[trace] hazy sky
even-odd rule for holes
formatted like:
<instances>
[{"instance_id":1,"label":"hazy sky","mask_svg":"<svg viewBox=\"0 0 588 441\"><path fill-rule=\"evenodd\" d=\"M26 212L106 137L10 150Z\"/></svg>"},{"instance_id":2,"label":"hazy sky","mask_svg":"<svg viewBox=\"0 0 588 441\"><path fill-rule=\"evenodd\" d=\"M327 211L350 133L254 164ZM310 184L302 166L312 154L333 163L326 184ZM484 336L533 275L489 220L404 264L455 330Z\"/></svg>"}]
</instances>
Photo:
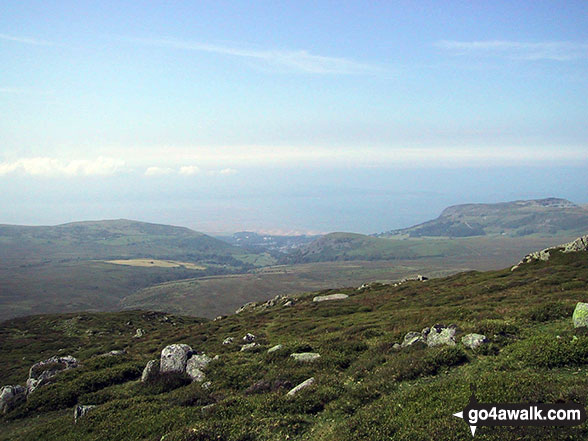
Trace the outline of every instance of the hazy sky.
<instances>
[{"instance_id":1,"label":"hazy sky","mask_svg":"<svg viewBox=\"0 0 588 441\"><path fill-rule=\"evenodd\" d=\"M490 1L284 2L272 1L150 2L2 1L0 22L0 223L52 224L74 220L123 217L184 225L205 231L267 230L287 232L347 230L373 233L433 218L448 204L557 196L588 203L588 1Z\"/></svg>"}]
</instances>

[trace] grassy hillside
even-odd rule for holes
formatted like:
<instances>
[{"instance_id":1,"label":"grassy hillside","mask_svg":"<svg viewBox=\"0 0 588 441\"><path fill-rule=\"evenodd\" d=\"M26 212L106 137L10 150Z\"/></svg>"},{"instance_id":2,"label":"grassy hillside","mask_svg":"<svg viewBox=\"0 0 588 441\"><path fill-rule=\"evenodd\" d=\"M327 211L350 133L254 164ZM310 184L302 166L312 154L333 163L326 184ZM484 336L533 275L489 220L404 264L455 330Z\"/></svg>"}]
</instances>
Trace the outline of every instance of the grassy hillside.
<instances>
[{"instance_id":1,"label":"grassy hillside","mask_svg":"<svg viewBox=\"0 0 588 441\"><path fill-rule=\"evenodd\" d=\"M438 237L464 237L490 235L506 235L514 237L532 235L578 235L588 231L588 210L565 199L548 198L544 199L488 204L466 204L449 207L443 211L438 218L412 227L390 231L379 236Z\"/></svg>"},{"instance_id":2,"label":"grassy hillside","mask_svg":"<svg viewBox=\"0 0 588 441\"><path fill-rule=\"evenodd\" d=\"M310 295L300 297L292 307L275 306L259 308L214 322L136 312L40 316L16 319L0 324L0 383L22 383L32 363L57 353L70 353L81 360L82 366L59 375L55 384L41 387L23 404L1 418L0 440L160 440L165 434L165 441L226 440L311 440L328 441L402 439L470 440L469 428L452 414L463 409L470 396L470 383L476 384L480 402L585 402L588 395L588 335L572 328L571 313L577 301L588 301L588 252L562 254L555 252L548 262L532 262L514 271L468 272L425 282L407 282L399 286L377 285L362 290L348 289L349 299L314 304ZM170 343L185 343L211 356L220 355L204 370L212 385L207 390L198 383L188 384L181 378L165 378L146 384L137 381L143 366ZM404 334L436 323L457 324L459 337L472 331L487 335L491 342L474 352L461 346L394 350L393 344L402 340ZM542 428L478 427L477 440L584 440L588 435L588 424L578 428ZM258 350L241 353L238 342L247 331L257 335ZM290 352L315 351L322 355L317 362L306 364L293 361ZM74 426L71 407L76 403L98 405ZM288 389L313 376L316 384L292 398L285 397ZM98 357L105 351L125 348L126 356ZM144 337L132 338L136 327L145 327ZM282 343L283 349L269 355L267 348ZM221 343L230 335L237 341L227 346Z\"/></svg>"},{"instance_id":3,"label":"grassy hillside","mask_svg":"<svg viewBox=\"0 0 588 441\"><path fill-rule=\"evenodd\" d=\"M87 310L99 311L118 310L122 299L139 289L167 281L213 275L239 273L276 262L266 253L253 253L200 233L185 228L123 220L81 222L48 227L0 226L0 319L43 312L59 312ZM177 263L165 265L154 263L169 260ZM137 266L140 261L146 262L145 266Z\"/></svg>"}]
</instances>

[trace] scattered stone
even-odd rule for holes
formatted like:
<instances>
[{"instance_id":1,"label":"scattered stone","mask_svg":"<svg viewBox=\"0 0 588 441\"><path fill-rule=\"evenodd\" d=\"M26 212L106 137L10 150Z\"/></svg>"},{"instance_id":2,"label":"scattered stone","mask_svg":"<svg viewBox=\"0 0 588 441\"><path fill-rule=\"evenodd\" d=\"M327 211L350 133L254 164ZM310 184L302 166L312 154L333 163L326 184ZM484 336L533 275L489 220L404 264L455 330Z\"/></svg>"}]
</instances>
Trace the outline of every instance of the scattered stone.
<instances>
[{"instance_id":1,"label":"scattered stone","mask_svg":"<svg viewBox=\"0 0 588 441\"><path fill-rule=\"evenodd\" d=\"M145 332L142 328L137 328L133 337L135 338L139 338L143 336L144 336Z\"/></svg>"},{"instance_id":2,"label":"scattered stone","mask_svg":"<svg viewBox=\"0 0 588 441\"><path fill-rule=\"evenodd\" d=\"M78 419L82 418L83 417L91 410L97 406L93 405L77 405L74 409L74 423L77 423Z\"/></svg>"},{"instance_id":3,"label":"scattered stone","mask_svg":"<svg viewBox=\"0 0 588 441\"><path fill-rule=\"evenodd\" d=\"M425 338L421 333L417 332L408 332L405 336L401 345L402 349L403 348L411 346L418 344L426 344L426 340Z\"/></svg>"},{"instance_id":4,"label":"scattered stone","mask_svg":"<svg viewBox=\"0 0 588 441\"><path fill-rule=\"evenodd\" d=\"M296 394L302 390L307 388L313 385L315 381L314 377L311 377L298 385L292 389L287 393L287 396L291 397L296 395Z\"/></svg>"},{"instance_id":5,"label":"scattered stone","mask_svg":"<svg viewBox=\"0 0 588 441\"><path fill-rule=\"evenodd\" d=\"M240 350L241 351L249 351L257 347L258 345L257 343L253 342L254 343L249 343L242 346Z\"/></svg>"},{"instance_id":6,"label":"scattered stone","mask_svg":"<svg viewBox=\"0 0 588 441\"><path fill-rule=\"evenodd\" d=\"M146 365L143 371L141 378L141 382L148 382L156 378L159 373L159 361L157 360L150 360Z\"/></svg>"},{"instance_id":7,"label":"scattered stone","mask_svg":"<svg viewBox=\"0 0 588 441\"><path fill-rule=\"evenodd\" d=\"M576 306L572 316L573 322L575 328L588 327L588 303L578 302Z\"/></svg>"},{"instance_id":8,"label":"scattered stone","mask_svg":"<svg viewBox=\"0 0 588 441\"><path fill-rule=\"evenodd\" d=\"M327 295L317 296L313 298L313 302L317 302L317 303L325 301L341 300L345 299L349 297L347 294L339 293L335 294L333 294Z\"/></svg>"},{"instance_id":9,"label":"scattered stone","mask_svg":"<svg viewBox=\"0 0 588 441\"><path fill-rule=\"evenodd\" d=\"M26 383L26 388L27 394L31 393L40 386L50 383L57 374L62 371L78 367L78 360L70 355L65 356L55 356L40 362L34 364L29 371L29 377Z\"/></svg>"},{"instance_id":10,"label":"scattered stone","mask_svg":"<svg viewBox=\"0 0 588 441\"><path fill-rule=\"evenodd\" d=\"M305 352L303 353L294 353L290 355L293 358L297 361L302 362L313 362L317 360L321 357L320 354L311 352Z\"/></svg>"},{"instance_id":11,"label":"scattered stone","mask_svg":"<svg viewBox=\"0 0 588 441\"><path fill-rule=\"evenodd\" d=\"M228 337L224 339L222 344L224 345L228 345L233 343L234 339L233 337Z\"/></svg>"},{"instance_id":12,"label":"scattered stone","mask_svg":"<svg viewBox=\"0 0 588 441\"><path fill-rule=\"evenodd\" d=\"M210 381L206 381L201 384L201 388L206 390L210 388L212 386L212 382Z\"/></svg>"},{"instance_id":13,"label":"scattered stone","mask_svg":"<svg viewBox=\"0 0 588 441\"><path fill-rule=\"evenodd\" d=\"M247 343L251 343L255 341L256 337L256 336L250 333L248 333L243 337L243 341Z\"/></svg>"},{"instance_id":14,"label":"scattered stone","mask_svg":"<svg viewBox=\"0 0 588 441\"><path fill-rule=\"evenodd\" d=\"M488 342L488 338L484 335L475 333L471 333L464 336L461 340L462 344L467 348L474 350L483 344Z\"/></svg>"},{"instance_id":15,"label":"scattered stone","mask_svg":"<svg viewBox=\"0 0 588 441\"><path fill-rule=\"evenodd\" d=\"M126 350L113 350L111 351L100 355L100 357L108 357L121 356L125 354L126 354Z\"/></svg>"},{"instance_id":16,"label":"scattered stone","mask_svg":"<svg viewBox=\"0 0 588 441\"><path fill-rule=\"evenodd\" d=\"M272 353L281 350L283 346L280 344L278 344L272 347L267 350L268 353Z\"/></svg>"},{"instance_id":17,"label":"scattered stone","mask_svg":"<svg viewBox=\"0 0 588 441\"><path fill-rule=\"evenodd\" d=\"M430 331L426 337L426 342L427 346L432 347L438 346L445 345L455 346L455 336L457 328L455 325L450 325L448 328L443 325L437 324L430 329Z\"/></svg>"},{"instance_id":18,"label":"scattered stone","mask_svg":"<svg viewBox=\"0 0 588 441\"><path fill-rule=\"evenodd\" d=\"M164 348L161 353L160 370L161 373L170 372L178 372L182 373L185 372L188 359L193 352L191 347L185 344L172 344Z\"/></svg>"},{"instance_id":19,"label":"scattered stone","mask_svg":"<svg viewBox=\"0 0 588 441\"><path fill-rule=\"evenodd\" d=\"M0 390L0 414L5 414L11 410L26 399L26 390L23 386L17 385L13 386L8 384L7 386L3 386Z\"/></svg>"}]
</instances>

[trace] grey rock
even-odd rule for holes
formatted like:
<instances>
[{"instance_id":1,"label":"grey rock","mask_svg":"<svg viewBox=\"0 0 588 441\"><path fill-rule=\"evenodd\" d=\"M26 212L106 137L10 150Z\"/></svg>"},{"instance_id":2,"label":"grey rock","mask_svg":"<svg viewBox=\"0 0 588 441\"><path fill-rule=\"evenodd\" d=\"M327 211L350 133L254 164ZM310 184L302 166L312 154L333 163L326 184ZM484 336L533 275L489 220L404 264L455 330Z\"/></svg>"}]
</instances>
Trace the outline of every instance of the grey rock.
<instances>
[{"instance_id":1,"label":"grey rock","mask_svg":"<svg viewBox=\"0 0 588 441\"><path fill-rule=\"evenodd\" d=\"M170 372L178 372L182 373L185 372L188 359L193 352L191 347L185 344L173 344L165 347L161 352L160 371L161 373Z\"/></svg>"},{"instance_id":2,"label":"grey rock","mask_svg":"<svg viewBox=\"0 0 588 441\"><path fill-rule=\"evenodd\" d=\"M202 382L205 380L205 374L203 371L208 365L212 360L212 359L205 354L199 355L194 355L187 361L186 368L186 373L193 381Z\"/></svg>"},{"instance_id":3,"label":"grey rock","mask_svg":"<svg viewBox=\"0 0 588 441\"><path fill-rule=\"evenodd\" d=\"M572 316L573 322L575 328L584 327L588 327L588 303L578 302L576 306Z\"/></svg>"},{"instance_id":4,"label":"grey rock","mask_svg":"<svg viewBox=\"0 0 588 441\"><path fill-rule=\"evenodd\" d=\"M0 414L5 414L11 410L26 399L26 390L23 386L17 385L13 386L8 384L7 386L3 386L0 390Z\"/></svg>"},{"instance_id":5,"label":"grey rock","mask_svg":"<svg viewBox=\"0 0 588 441\"><path fill-rule=\"evenodd\" d=\"M392 348L394 349L392 350L398 351L402 349L402 347L399 343L395 343Z\"/></svg>"},{"instance_id":6,"label":"grey rock","mask_svg":"<svg viewBox=\"0 0 588 441\"><path fill-rule=\"evenodd\" d=\"M516 265L511 268L511 272L523 265L535 261L545 261L549 260L552 252L558 250L565 253L588 251L588 235L586 235L578 238L571 242L548 248L528 254Z\"/></svg>"},{"instance_id":7,"label":"grey rock","mask_svg":"<svg viewBox=\"0 0 588 441\"><path fill-rule=\"evenodd\" d=\"M462 337L461 341L463 345L467 348L472 349L472 350L477 348L483 344L488 342L488 338L484 335L475 333L471 333L466 335Z\"/></svg>"},{"instance_id":8,"label":"grey rock","mask_svg":"<svg viewBox=\"0 0 588 441\"><path fill-rule=\"evenodd\" d=\"M125 350L113 350L106 353L100 355L100 357L108 357L121 356L127 353L126 352Z\"/></svg>"},{"instance_id":9,"label":"grey rock","mask_svg":"<svg viewBox=\"0 0 588 441\"><path fill-rule=\"evenodd\" d=\"M349 297L347 294L339 293L335 294L333 294L327 295L317 296L313 298L313 302L317 302L317 303L326 301L341 300L345 299Z\"/></svg>"},{"instance_id":10,"label":"grey rock","mask_svg":"<svg viewBox=\"0 0 588 441\"><path fill-rule=\"evenodd\" d=\"M206 381L201 384L201 388L206 390L210 388L212 386L212 382L210 381Z\"/></svg>"},{"instance_id":11,"label":"grey rock","mask_svg":"<svg viewBox=\"0 0 588 441\"><path fill-rule=\"evenodd\" d=\"M145 332L142 328L137 328L133 337L135 338L139 338L143 336L144 336Z\"/></svg>"},{"instance_id":12,"label":"grey rock","mask_svg":"<svg viewBox=\"0 0 588 441\"><path fill-rule=\"evenodd\" d=\"M154 379L158 376L159 372L159 361L157 360L150 360L146 365L142 373L141 380L141 382L148 382Z\"/></svg>"},{"instance_id":13,"label":"grey rock","mask_svg":"<svg viewBox=\"0 0 588 441\"><path fill-rule=\"evenodd\" d=\"M29 371L29 378L27 379L26 386L27 394L31 393L40 386L50 383L59 372L78 367L79 364L77 359L70 355L65 356L55 356L40 362L34 364Z\"/></svg>"},{"instance_id":14,"label":"grey rock","mask_svg":"<svg viewBox=\"0 0 588 441\"><path fill-rule=\"evenodd\" d=\"M233 337L228 337L224 339L222 344L224 345L228 345L233 343L234 339Z\"/></svg>"},{"instance_id":15,"label":"grey rock","mask_svg":"<svg viewBox=\"0 0 588 441\"><path fill-rule=\"evenodd\" d=\"M240 350L241 351L248 351L252 350L258 346L258 344L254 342L253 343L249 343L242 346Z\"/></svg>"},{"instance_id":16,"label":"grey rock","mask_svg":"<svg viewBox=\"0 0 588 441\"><path fill-rule=\"evenodd\" d=\"M314 377L311 377L298 385L292 389L287 393L287 396L292 397L302 390L307 388L311 386L315 383L315 381Z\"/></svg>"},{"instance_id":17,"label":"grey rock","mask_svg":"<svg viewBox=\"0 0 588 441\"><path fill-rule=\"evenodd\" d=\"M455 341L456 327L454 326L445 327L442 325L434 325L426 337L426 342L427 346L432 347L438 346L445 345L455 346L456 342Z\"/></svg>"},{"instance_id":18,"label":"grey rock","mask_svg":"<svg viewBox=\"0 0 588 441\"><path fill-rule=\"evenodd\" d=\"M207 416L211 415L214 411L216 406L216 403L211 403L213 404L206 405L201 408L201 411L203 415Z\"/></svg>"},{"instance_id":19,"label":"grey rock","mask_svg":"<svg viewBox=\"0 0 588 441\"><path fill-rule=\"evenodd\" d=\"M297 361L302 362L308 363L309 362L313 362L317 360L321 357L320 354L311 352L305 352L303 353L294 353L290 355L293 358Z\"/></svg>"},{"instance_id":20,"label":"grey rock","mask_svg":"<svg viewBox=\"0 0 588 441\"><path fill-rule=\"evenodd\" d=\"M401 347L403 348L419 344L426 344L426 340L424 336L419 332L408 332L405 336L402 343L401 342Z\"/></svg>"},{"instance_id":21,"label":"grey rock","mask_svg":"<svg viewBox=\"0 0 588 441\"><path fill-rule=\"evenodd\" d=\"M248 302L235 311L236 314L239 314L245 311L254 309L254 308L258 306L257 302Z\"/></svg>"},{"instance_id":22,"label":"grey rock","mask_svg":"<svg viewBox=\"0 0 588 441\"><path fill-rule=\"evenodd\" d=\"M283 307L289 307L293 306L293 301L291 300L286 301L283 305Z\"/></svg>"},{"instance_id":23,"label":"grey rock","mask_svg":"<svg viewBox=\"0 0 588 441\"><path fill-rule=\"evenodd\" d=\"M79 419L83 417L91 410L97 406L94 405L77 405L74 409L74 423L77 423Z\"/></svg>"},{"instance_id":24,"label":"grey rock","mask_svg":"<svg viewBox=\"0 0 588 441\"><path fill-rule=\"evenodd\" d=\"M243 341L247 343L251 343L255 341L256 340L256 336L250 333L248 333L243 337Z\"/></svg>"},{"instance_id":25,"label":"grey rock","mask_svg":"<svg viewBox=\"0 0 588 441\"><path fill-rule=\"evenodd\" d=\"M281 350L283 346L280 344L278 344L272 347L267 350L268 353L272 353Z\"/></svg>"}]
</instances>

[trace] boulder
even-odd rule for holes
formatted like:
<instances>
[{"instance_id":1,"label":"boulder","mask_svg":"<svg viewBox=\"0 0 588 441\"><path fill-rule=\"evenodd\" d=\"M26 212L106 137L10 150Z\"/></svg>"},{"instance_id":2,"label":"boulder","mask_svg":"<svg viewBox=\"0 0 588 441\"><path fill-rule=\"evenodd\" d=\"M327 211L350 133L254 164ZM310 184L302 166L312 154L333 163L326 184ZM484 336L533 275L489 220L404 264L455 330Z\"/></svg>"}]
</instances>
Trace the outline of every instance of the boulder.
<instances>
[{"instance_id":1,"label":"boulder","mask_svg":"<svg viewBox=\"0 0 588 441\"><path fill-rule=\"evenodd\" d=\"M578 302L576 306L572 316L573 322L575 328L584 327L588 327L588 303Z\"/></svg>"},{"instance_id":2,"label":"boulder","mask_svg":"<svg viewBox=\"0 0 588 441\"><path fill-rule=\"evenodd\" d=\"M475 333L471 333L464 336L461 340L462 344L467 348L472 349L472 350L477 348L483 344L488 342L488 338L484 335Z\"/></svg>"},{"instance_id":3,"label":"boulder","mask_svg":"<svg viewBox=\"0 0 588 441\"><path fill-rule=\"evenodd\" d=\"M7 386L3 386L0 390L0 414L4 414L8 412L18 405L18 404L26 399L26 390L23 386L17 385L13 386L8 384Z\"/></svg>"},{"instance_id":4,"label":"boulder","mask_svg":"<svg viewBox=\"0 0 588 441\"><path fill-rule=\"evenodd\" d=\"M186 374L194 381L201 382L205 380L205 375L203 371L208 365L212 360L212 359L205 354L199 355L194 355L187 361L186 368Z\"/></svg>"},{"instance_id":5,"label":"boulder","mask_svg":"<svg viewBox=\"0 0 588 441\"><path fill-rule=\"evenodd\" d=\"M34 364L29 371L29 377L27 380L26 385L27 395L42 385L50 383L57 374L62 371L78 367L78 360L74 357L70 355L65 356L55 356L40 362Z\"/></svg>"},{"instance_id":6,"label":"boulder","mask_svg":"<svg viewBox=\"0 0 588 441\"><path fill-rule=\"evenodd\" d=\"M292 397L302 390L307 388L313 385L315 381L314 377L311 377L298 385L292 389L287 393L287 396Z\"/></svg>"},{"instance_id":7,"label":"boulder","mask_svg":"<svg viewBox=\"0 0 588 441\"><path fill-rule=\"evenodd\" d=\"M280 344L278 344L272 347L267 350L268 353L272 353L281 350L283 346Z\"/></svg>"},{"instance_id":8,"label":"boulder","mask_svg":"<svg viewBox=\"0 0 588 441\"><path fill-rule=\"evenodd\" d=\"M247 343L251 343L255 341L256 340L256 336L250 333L247 333L243 338L242 340Z\"/></svg>"},{"instance_id":9,"label":"boulder","mask_svg":"<svg viewBox=\"0 0 588 441\"><path fill-rule=\"evenodd\" d=\"M161 352L160 371L161 373L172 372L178 372L183 373L186 369L186 365L189 358L193 351L191 347L185 344L173 344L165 347Z\"/></svg>"},{"instance_id":10,"label":"boulder","mask_svg":"<svg viewBox=\"0 0 588 441\"><path fill-rule=\"evenodd\" d=\"M317 302L317 303L326 301L341 300L345 299L349 297L347 294L339 293L335 294L333 294L327 295L317 296L313 298L313 302Z\"/></svg>"},{"instance_id":11,"label":"boulder","mask_svg":"<svg viewBox=\"0 0 588 441\"><path fill-rule=\"evenodd\" d=\"M443 325L435 324L430 330L426 337L426 343L428 347L433 347L437 346L446 345L455 346L455 336L457 327L454 325L450 325L448 328Z\"/></svg>"},{"instance_id":12,"label":"boulder","mask_svg":"<svg viewBox=\"0 0 588 441\"><path fill-rule=\"evenodd\" d=\"M224 339L222 344L224 345L228 345L233 343L234 339L233 337L228 337Z\"/></svg>"},{"instance_id":13,"label":"boulder","mask_svg":"<svg viewBox=\"0 0 588 441\"><path fill-rule=\"evenodd\" d=\"M157 360L150 360L146 365L143 371L141 378L141 382L148 382L156 378L159 373L159 361Z\"/></svg>"},{"instance_id":14,"label":"boulder","mask_svg":"<svg viewBox=\"0 0 588 441\"><path fill-rule=\"evenodd\" d=\"M242 346L240 350L241 351L248 351L252 350L258 346L258 344L254 342L253 343L249 343Z\"/></svg>"},{"instance_id":15,"label":"boulder","mask_svg":"<svg viewBox=\"0 0 588 441\"><path fill-rule=\"evenodd\" d=\"M142 337L145 333L145 332L142 328L138 328L138 330L137 328L133 337L135 338L139 338Z\"/></svg>"},{"instance_id":16,"label":"boulder","mask_svg":"<svg viewBox=\"0 0 588 441\"><path fill-rule=\"evenodd\" d=\"M83 417L91 410L97 406L93 405L77 405L74 409L74 423L77 423L78 419L82 418Z\"/></svg>"},{"instance_id":17,"label":"boulder","mask_svg":"<svg viewBox=\"0 0 588 441\"><path fill-rule=\"evenodd\" d=\"M422 345L426 344L426 340L422 333L418 332L408 332L405 336L401 345L402 348L419 344L423 344Z\"/></svg>"},{"instance_id":18,"label":"boulder","mask_svg":"<svg viewBox=\"0 0 588 441\"><path fill-rule=\"evenodd\" d=\"M313 362L317 360L321 357L320 354L316 353L309 352L306 352L302 353L294 353L290 355L293 358L297 361L302 362Z\"/></svg>"}]
</instances>

